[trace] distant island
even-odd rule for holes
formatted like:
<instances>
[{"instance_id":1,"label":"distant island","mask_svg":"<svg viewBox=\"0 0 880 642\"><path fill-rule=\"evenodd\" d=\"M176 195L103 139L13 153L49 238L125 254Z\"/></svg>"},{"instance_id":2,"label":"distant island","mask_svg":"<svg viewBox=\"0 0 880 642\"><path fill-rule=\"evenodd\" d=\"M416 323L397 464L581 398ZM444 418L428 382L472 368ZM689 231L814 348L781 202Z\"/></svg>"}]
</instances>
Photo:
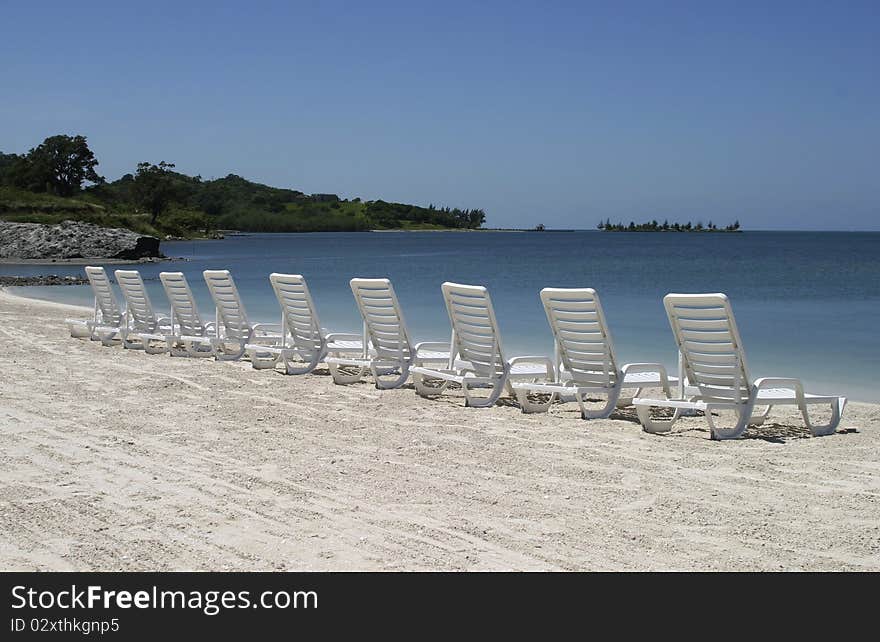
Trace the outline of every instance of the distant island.
<instances>
[{"instance_id":1,"label":"distant island","mask_svg":"<svg viewBox=\"0 0 880 642\"><path fill-rule=\"evenodd\" d=\"M660 224L657 220L638 224L632 221L627 225L620 222L616 223L607 220L596 225L599 230L607 232L707 232L711 233L718 232L727 233L742 232L741 227L738 220L733 223L723 227L718 227L711 220L705 225L700 221L695 223L689 222L683 224L676 222L671 223L667 220Z\"/></svg>"},{"instance_id":2,"label":"distant island","mask_svg":"<svg viewBox=\"0 0 880 642\"><path fill-rule=\"evenodd\" d=\"M295 189L277 188L254 182L233 174L212 181L174 171L173 162L139 163L134 172L109 183L95 171L98 163L84 136L57 135L48 138L25 154L0 154L0 218L9 222L55 224L68 220L90 223L109 228L122 228L161 239L178 238L219 237L219 229L246 232L307 232L332 231L481 229L486 219L484 210L414 205L379 200L343 199L334 194L307 194Z\"/></svg>"}]
</instances>

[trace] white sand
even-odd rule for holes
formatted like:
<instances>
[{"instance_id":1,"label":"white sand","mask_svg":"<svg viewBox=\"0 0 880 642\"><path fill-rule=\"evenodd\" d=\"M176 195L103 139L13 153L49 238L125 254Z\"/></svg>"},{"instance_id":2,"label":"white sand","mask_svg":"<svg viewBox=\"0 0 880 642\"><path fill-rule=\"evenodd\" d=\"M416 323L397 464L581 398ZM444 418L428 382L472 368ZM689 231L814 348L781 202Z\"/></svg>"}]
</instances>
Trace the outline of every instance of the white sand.
<instances>
[{"instance_id":1,"label":"white sand","mask_svg":"<svg viewBox=\"0 0 880 642\"><path fill-rule=\"evenodd\" d=\"M523 415L512 403L485 410L463 408L459 392L438 400L422 400L410 389L378 392L370 383L335 387L327 374L294 377L251 369L249 364L152 356L70 338L61 320L68 315L88 316L83 309L0 294L0 570L244 570L733 569L879 570L880 561L880 406L850 403L837 436L811 439L790 410L738 442L711 442L703 419L686 419L668 436L647 435L630 419L581 422L573 404L555 408L550 415Z\"/></svg>"}]
</instances>

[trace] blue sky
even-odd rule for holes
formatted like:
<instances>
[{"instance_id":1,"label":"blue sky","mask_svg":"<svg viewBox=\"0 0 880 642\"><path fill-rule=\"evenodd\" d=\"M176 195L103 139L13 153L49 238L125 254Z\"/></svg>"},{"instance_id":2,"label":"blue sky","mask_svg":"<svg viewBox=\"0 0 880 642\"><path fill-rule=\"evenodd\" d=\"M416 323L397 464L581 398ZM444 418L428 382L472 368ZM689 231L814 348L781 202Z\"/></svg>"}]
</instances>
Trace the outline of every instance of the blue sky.
<instances>
[{"instance_id":1,"label":"blue sky","mask_svg":"<svg viewBox=\"0 0 880 642\"><path fill-rule=\"evenodd\" d=\"M143 160L175 162L181 171L209 178L234 173L275 186L415 203L485 208L492 226L594 227L598 220L701 219L724 223L738 218L748 229L880 229L880 2L420 2L409 2L2 3L0 34L0 151L23 152L53 133L86 134L107 178L116 179Z\"/></svg>"}]
</instances>

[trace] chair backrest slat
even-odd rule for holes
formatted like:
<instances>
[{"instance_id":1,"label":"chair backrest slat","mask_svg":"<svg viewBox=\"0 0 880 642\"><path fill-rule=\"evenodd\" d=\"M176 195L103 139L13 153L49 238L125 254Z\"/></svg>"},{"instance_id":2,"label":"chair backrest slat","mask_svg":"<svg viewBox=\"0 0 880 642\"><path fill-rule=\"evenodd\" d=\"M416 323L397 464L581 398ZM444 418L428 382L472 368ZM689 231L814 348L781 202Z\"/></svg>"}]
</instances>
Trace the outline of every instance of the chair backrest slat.
<instances>
[{"instance_id":1,"label":"chair backrest slat","mask_svg":"<svg viewBox=\"0 0 880 642\"><path fill-rule=\"evenodd\" d=\"M126 303L126 312L129 318L129 329L139 332L153 333L158 329L158 320L140 274L137 270L115 270L115 276Z\"/></svg>"},{"instance_id":2,"label":"chair backrest slat","mask_svg":"<svg viewBox=\"0 0 880 642\"><path fill-rule=\"evenodd\" d=\"M101 314L101 322L109 326L118 327L122 325L123 317L122 312L112 288L110 281L103 267L90 266L86 266L85 271L95 297L98 309Z\"/></svg>"},{"instance_id":3,"label":"chair backrest slat","mask_svg":"<svg viewBox=\"0 0 880 642\"><path fill-rule=\"evenodd\" d=\"M293 346L302 351L313 352L321 349L323 342L318 316L305 278L301 275L272 273L269 278L283 314L286 332L290 335Z\"/></svg>"},{"instance_id":4,"label":"chair backrest slat","mask_svg":"<svg viewBox=\"0 0 880 642\"><path fill-rule=\"evenodd\" d=\"M720 293L704 294L671 294L664 296L664 304L682 359L688 381L699 389L702 396L744 402L749 396L749 377L743 348L729 300L726 295Z\"/></svg>"},{"instance_id":5,"label":"chair backrest slat","mask_svg":"<svg viewBox=\"0 0 880 642\"><path fill-rule=\"evenodd\" d=\"M460 358L471 364L477 376L490 377L497 377L503 372L506 362L501 343L500 335L490 295L485 287L444 282L441 288L455 339L455 348Z\"/></svg>"},{"instance_id":6,"label":"chair backrest slat","mask_svg":"<svg viewBox=\"0 0 880 642\"><path fill-rule=\"evenodd\" d=\"M219 319L225 330L225 337L234 340L247 340L251 335L251 326L248 320L244 306L229 270L204 270L203 275L218 313Z\"/></svg>"},{"instance_id":7,"label":"chair backrest slat","mask_svg":"<svg viewBox=\"0 0 880 642\"><path fill-rule=\"evenodd\" d=\"M366 328L367 336L377 357L398 360L407 360L411 358L412 346L405 320L392 284L389 279L373 279L355 278L350 281L351 288Z\"/></svg>"},{"instance_id":8,"label":"chair backrest slat","mask_svg":"<svg viewBox=\"0 0 880 642\"><path fill-rule=\"evenodd\" d=\"M183 336L205 336L207 332L205 324L202 320L192 292L185 275L181 272L161 272L159 277L171 306L173 320L177 326L178 333Z\"/></svg>"},{"instance_id":9,"label":"chair backrest slat","mask_svg":"<svg viewBox=\"0 0 880 642\"><path fill-rule=\"evenodd\" d=\"M540 294L544 309L555 340L561 365L570 375L575 384L611 387L617 384L620 375L612 339L607 325L599 296L593 288L544 288Z\"/></svg>"}]
</instances>

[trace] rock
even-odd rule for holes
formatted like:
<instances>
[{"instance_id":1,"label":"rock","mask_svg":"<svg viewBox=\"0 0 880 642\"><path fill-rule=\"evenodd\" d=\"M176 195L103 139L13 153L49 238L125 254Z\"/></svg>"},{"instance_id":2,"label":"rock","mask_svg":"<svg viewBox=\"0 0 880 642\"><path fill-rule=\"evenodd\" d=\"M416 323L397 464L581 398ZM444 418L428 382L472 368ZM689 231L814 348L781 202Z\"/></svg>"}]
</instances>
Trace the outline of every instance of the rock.
<instances>
[{"instance_id":1,"label":"rock","mask_svg":"<svg viewBox=\"0 0 880 642\"><path fill-rule=\"evenodd\" d=\"M163 257L159 249L160 240L154 237L141 235L126 229L104 228L93 224L68 220L55 225L46 225L31 223L15 223L0 221L0 259L62 259L95 258L135 260L151 257Z\"/></svg>"}]
</instances>

